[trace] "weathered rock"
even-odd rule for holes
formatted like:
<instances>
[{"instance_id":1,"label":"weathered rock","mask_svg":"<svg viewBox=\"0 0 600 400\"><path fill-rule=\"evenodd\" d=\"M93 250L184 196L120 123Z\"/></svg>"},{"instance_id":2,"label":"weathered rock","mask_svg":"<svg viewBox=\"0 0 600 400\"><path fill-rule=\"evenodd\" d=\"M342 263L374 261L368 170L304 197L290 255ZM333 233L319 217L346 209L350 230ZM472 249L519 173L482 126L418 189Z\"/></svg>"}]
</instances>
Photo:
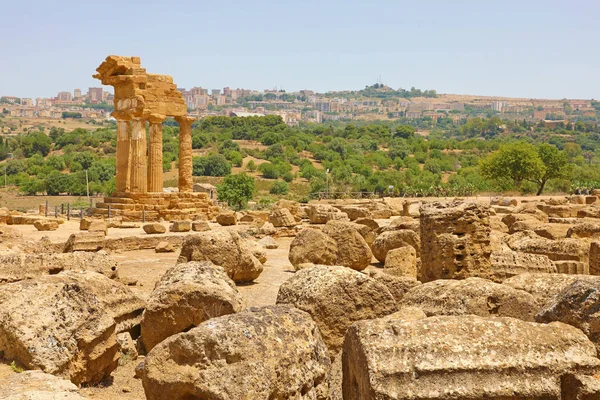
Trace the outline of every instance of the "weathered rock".
<instances>
[{"instance_id":1,"label":"weathered rock","mask_svg":"<svg viewBox=\"0 0 600 400\"><path fill-rule=\"evenodd\" d=\"M392 275L385 270L384 272L376 271L369 271L369 277L382 284L387 288L394 298L395 302L400 302L406 293L414 287L421 285L421 282L418 281L413 277Z\"/></svg>"},{"instance_id":2,"label":"weathered rock","mask_svg":"<svg viewBox=\"0 0 600 400\"><path fill-rule=\"evenodd\" d=\"M134 360L138 357L138 352L135 344L130 333L128 332L117 333L116 338L119 350L120 353L127 356L127 358ZM120 357L120 362L122 360Z\"/></svg>"},{"instance_id":3,"label":"weathered rock","mask_svg":"<svg viewBox=\"0 0 600 400\"><path fill-rule=\"evenodd\" d=\"M323 233L334 239L337 245L337 255L335 264L351 268L358 271L364 270L371 262L373 255L369 246L357 229L369 229L361 225L357 225L343 221L329 221L323 228Z\"/></svg>"},{"instance_id":4,"label":"weathered rock","mask_svg":"<svg viewBox=\"0 0 600 400\"><path fill-rule=\"evenodd\" d=\"M286 208L274 209L269 215L269 219L268 222L272 223L274 227L292 227L298 224L295 219L291 212Z\"/></svg>"},{"instance_id":5,"label":"weathered rock","mask_svg":"<svg viewBox=\"0 0 600 400\"><path fill-rule=\"evenodd\" d=\"M600 351L600 278L594 281L586 280L576 280L560 292L540 310L536 317L536 321L546 323L557 321L571 325L582 330Z\"/></svg>"},{"instance_id":6,"label":"weathered rock","mask_svg":"<svg viewBox=\"0 0 600 400\"><path fill-rule=\"evenodd\" d=\"M105 244L105 234L102 232L79 232L81 233L71 234L69 238L65 244L63 251L65 253L80 251L89 252L95 252L100 250L104 248Z\"/></svg>"},{"instance_id":7,"label":"weathered rock","mask_svg":"<svg viewBox=\"0 0 600 400\"><path fill-rule=\"evenodd\" d=\"M533 227L548 222L548 218L546 214L539 212L539 214L535 213L528 213L518 214L520 213L513 214L509 214L503 217L501 221L508 227L510 234L515 232L513 225L519 222L526 223Z\"/></svg>"},{"instance_id":8,"label":"weathered rock","mask_svg":"<svg viewBox=\"0 0 600 400\"><path fill-rule=\"evenodd\" d=\"M191 221L187 220L179 220L177 221L172 221L172 223L169 228L170 233L171 232L189 232L191 229Z\"/></svg>"},{"instance_id":9,"label":"weathered rock","mask_svg":"<svg viewBox=\"0 0 600 400\"><path fill-rule=\"evenodd\" d=\"M53 231L58 229L59 225L57 221L53 220L36 220L33 224L35 228L39 231Z\"/></svg>"},{"instance_id":10,"label":"weathered rock","mask_svg":"<svg viewBox=\"0 0 600 400\"><path fill-rule=\"evenodd\" d=\"M506 250L504 251L493 251L490 258L492 274L490 275L490 279L496 281L502 281L513 276L525 273L557 273L555 264L545 255L531 254Z\"/></svg>"},{"instance_id":11,"label":"weathered rock","mask_svg":"<svg viewBox=\"0 0 600 400\"><path fill-rule=\"evenodd\" d=\"M184 240L178 262L183 263L190 261L210 261L216 265L223 267L229 277L236 282L247 282L252 281L258 277L263 271L263 267L261 263L244 244L244 240L237 233L220 230L218 231L209 231L189 236Z\"/></svg>"},{"instance_id":12,"label":"weathered rock","mask_svg":"<svg viewBox=\"0 0 600 400\"><path fill-rule=\"evenodd\" d=\"M587 275L589 274L589 266L587 262L567 260L564 261L554 261L553 264L555 265L557 273L572 274L576 274Z\"/></svg>"},{"instance_id":13,"label":"weathered rock","mask_svg":"<svg viewBox=\"0 0 600 400\"><path fill-rule=\"evenodd\" d=\"M263 264L267 262L267 257L266 252L264 247L257 242L251 239L247 239L242 242L244 248L249 251Z\"/></svg>"},{"instance_id":14,"label":"weathered rock","mask_svg":"<svg viewBox=\"0 0 600 400\"><path fill-rule=\"evenodd\" d=\"M224 226L229 226L236 225L237 223L237 218L236 213L231 211L232 212L222 212L216 216L216 221L219 225Z\"/></svg>"},{"instance_id":15,"label":"weathered rock","mask_svg":"<svg viewBox=\"0 0 600 400\"><path fill-rule=\"evenodd\" d=\"M274 227L272 223L268 222L265 222L259 229L259 233L265 235L272 235L276 233L277 233L277 229Z\"/></svg>"},{"instance_id":16,"label":"weathered rock","mask_svg":"<svg viewBox=\"0 0 600 400\"><path fill-rule=\"evenodd\" d=\"M194 221L191 226L193 231L200 232L208 231L211 230L210 226L207 221Z\"/></svg>"},{"instance_id":17,"label":"weathered rock","mask_svg":"<svg viewBox=\"0 0 600 400\"><path fill-rule=\"evenodd\" d=\"M600 275L600 241L593 241L590 243L589 260L589 273L592 275Z\"/></svg>"},{"instance_id":18,"label":"weathered rock","mask_svg":"<svg viewBox=\"0 0 600 400\"><path fill-rule=\"evenodd\" d=\"M93 220L90 224L88 228L89 233L90 232L100 232L104 234L105 236L108 232L108 227L107 223L102 220Z\"/></svg>"},{"instance_id":19,"label":"weathered rock","mask_svg":"<svg viewBox=\"0 0 600 400\"><path fill-rule=\"evenodd\" d=\"M565 224L547 223L548 224L543 224L536 227L533 230L536 234L542 237L553 240L567 237L567 234L569 230L569 226Z\"/></svg>"},{"instance_id":20,"label":"weathered rock","mask_svg":"<svg viewBox=\"0 0 600 400\"><path fill-rule=\"evenodd\" d=\"M280 209L285 208L289 210L294 216L300 216L304 218L307 217L302 215L305 214L302 210L301 204L297 202L289 200L281 199L275 203L273 204L272 209Z\"/></svg>"},{"instance_id":21,"label":"weathered rock","mask_svg":"<svg viewBox=\"0 0 600 400\"><path fill-rule=\"evenodd\" d=\"M565 237L572 238L600 238L600 223L587 222L583 222L575 225L569 228L567 233Z\"/></svg>"},{"instance_id":22,"label":"weathered rock","mask_svg":"<svg viewBox=\"0 0 600 400\"><path fill-rule=\"evenodd\" d=\"M176 248L173 244L166 241L161 241L155 248L155 252L158 253L166 253L175 252Z\"/></svg>"},{"instance_id":23,"label":"weathered rock","mask_svg":"<svg viewBox=\"0 0 600 400\"><path fill-rule=\"evenodd\" d=\"M424 319L428 317L420 308L407 306L400 306L398 311L381 318L392 320L414 321Z\"/></svg>"},{"instance_id":24,"label":"weathered rock","mask_svg":"<svg viewBox=\"0 0 600 400\"><path fill-rule=\"evenodd\" d=\"M222 268L207 261L179 264L169 269L157 283L149 299L141 321L142 339L145 349L149 351L166 338L178 333L186 331L208 319L241 311L243 307L243 300L235 285Z\"/></svg>"},{"instance_id":25,"label":"weathered rock","mask_svg":"<svg viewBox=\"0 0 600 400\"><path fill-rule=\"evenodd\" d=\"M316 326L308 314L288 306L270 306L262 308L252 308L240 313L212 319L187 332L171 337L154 348L145 359L142 381L147 400L181 400L205 398L215 400L246 399L276 399L323 400L327 399L326 375L330 366L330 362L327 351Z\"/></svg>"},{"instance_id":26,"label":"weathered rock","mask_svg":"<svg viewBox=\"0 0 600 400\"><path fill-rule=\"evenodd\" d=\"M565 204L558 205L546 204L539 204L536 206L550 217L558 217L565 218L572 217L577 215L577 208L571 205Z\"/></svg>"},{"instance_id":27,"label":"weathered rock","mask_svg":"<svg viewBox=\"0 0 600 400\"><path fill-rule=\"evenodd\" d=\"M245 222L254 223L267 222L269 218L269 211L247 210L241 218L239 218L239 222Z\"/></svg>"},{"instance_id":28,"label":"weathered rock","mask_svg":"<svg viewBox=\"0 0 600 400\"><path fill-rule=\"evenodd\" d=\"M88 230L92 222L95 221L99 220L98 218L86 217L85 217L80 220L79 230Z\"/></svg>"},{"instance_id":29,"label":"weathered rock","mask_svg":"<svg viewBox=\"0 0 600 400\"><path fill-rule=\"evenodd\" d=\"M271 236L266 236L264 237L257 242L266 249L276 249L280 246L279 245Z\"/></svg>"},{"instance_id":30,"label":"weathered rock","mask_svg":"<svg viewBox=\"0 0 600 400\"><path fill-rule=\"evenodd\" d=\"M561 399L561 378L573 374L592 374L600 369L594 346L578 329L559 323L544 325L507 318L486 318L470 315L466 316L443 316L414 321L380 319L358 322L349 328L344 342L343 363L343 394L345 400L410 399Z\"/></svg>"},{"instance_id":31,"label":"weathered rock","mask_svg":"<svg viewBox=\"0 0 600 400\"><path fill-rule=\"evenodd\" d=\"M340 350L346 329L353 323L360 320L380 317L397 311L395 300L385 285L359 272L340 266L317 266L299 271L280 286L277 298L277 304L289 304L309 313L315 321L332 357Z\"/></svg>"},{"instance_id":32,"label":"weathered rock","mask_svg":"<svg viewBox=\"0 0 600 400\"><path fill-rule=\"evenodd\" d=\"M411 230L406 229L402 230L393 230L384 232L378 235L372 245L372 250L373 254L378 261L384 263L387 255L389 251L395 249L409 245L415 249L416 255L418 258L420 255L420 242L419 235Z\"/></svg>"},{"instance_id":33,"label":"weathered rock","mask_svg":"<svg viewBox=\"0 0 600 400\"><path fill-rule=\"evenodd\" d=\"M505 280L502 284L521 290L529 292L535 299L539 308L552 301L555 296L576 281L583 281L600 282L600 277L580 275L557 274L557 273L550 274L544 273L524 273Z\"/></svg>"},{"instance_id":34,"label":"weathered rock","mask_svg":"<svg viewBox=\"0 0 600 400\"><path fill-rule=\"evenodd\" d=\"M372 217L372 212L368 209L364 207L354 206L342 206L338 209L343 212L346 213L350 221L354 221L360 218L368 218Z\"/></svg>"},{"instance_id":35,"label":"weathered rock","mask_svg":"<svg viewBox=\"0 0 600 400\"><path fill-rule=\"evenodd\" d=\"M448 315L463 315L472 314L484 317L490 316L511 317L527 321L534 321L534 317L537 310L537 303L531 294L513 287L495 283L481 278L472 277L462 280L438 280L414 287L405 294L400 303L403 306L417 307L423 310L427 316Z\"/></svg>"},{"instance_id":36,"label":"weathered rock","mask_svg":"<svg viewBox=\"0 0 600 400\"><path fill-rule=\"evenodd\" d=\"M338 209L330 205L324 204L315 204L310 206L307 212L311 224L324 224L331 220L348 220L347 214L342 212Z\"/></svg>"},{"instance_id":37,"label":"weathered rock","mask_svg":"<svg viewBox=\"0 0 600 400\"><path fill-rule=\"evenodd\" d=\"M159 223L148 223L143 226L143 230L148 234L161 234L166 233L166 228L163 224Z\"/></svg>"},{"instance_id":38,"label":"weathered rock","mask_svg":"<svg viewBox=\"0 0 600 400\"><path fill-rule=\"evenodd\" d=\"M368 227L372 230L374 231L378 229L379 229L379 225L374 219L370 218L357 218L354 222L354 223L367 226Z\"/></svg>"},{"instance_id":39,"label":"weathered rock","mask_svg":"<svg viewBox=\"0 0 600 400\"><path fill-rule=\"evenodd\" d=\"M0 382L0 399L7 400L84 400L86 399L78 394L78 387L69 381L38 370L33 370L11 375L3 382Z\"/></svg>"},{"instance_id":40,"label":"weathered rock","mask_svg":"<svg viewBox=\"0 0 600 400\"><path fill-rule=\"evenodd\" d=\"M319 230L313 229L304 229L298 233L290 245L289 260L297 271L299 264L311 263L325 265L334 265L337 259L338 250L336 241L332 238Z\"/></svg>"},{"instance_id":41,"label":"weathered rock","mask_svg":"<svg viewBox=\"0 0 600 400\"><path fill-rule=\"evenodd\" d=\"M90 292L89 286L76 280L56 279L58 275L46 277L33 281L23 281L0 286L0 350L7 359L14 360L29 369L40 369L46 372L64 377L76 384L97 382L105 378L116 368L118 358L115 334L116 323L94 294Z\"/></svg>"},{"instance_id":42,"label":"weathered rock","mask_svg":"<svg viewBox=\"0 0 600 400\"><path fill-rule=\"evenodd\" d=\"M56 275L41 278L40 282L63 282L66 284L76 282L96 297L102 308L105 309L107 314L113 318L116 324L115 333L127 332L131 332L136 338L139 334L139 329L143 311L146 303L141 299L128 287L114 280L109 279L103 275L90 271L67 271Z\"/></svg>"},{"instance_id":43,"label":"weathered rock","mask_svg":"<svg viewBox=\"0 0 600 400\"><path fill-rule=\"evenodd\" d=\"M512 250L527 253L547 255L551 261L579 261L587 264L589 261L589 245L583 241L572 238L568 238L557 240L551 240L539 237L533 237L524 232L518 234L512 235L508 238L507 243Z\"/></svg>"},{"instance_id":44,"label":"weathered rock","mask_svg":"<svg viewBox=\"0 0 600 400\"><path fill-rule=\"evenodd\" d=\"M577 211L577 217L580 218L600 218L600 207L596 206L589 206Z\"/></svg>"},{"instance_id":45,"label":"weathered rock","mask_svg":"<svg viewBox=\"0 0 600 400\"><path fill-rule=\"evenodd\" d=\"M79 271L88 270L100 273L111 279L117 278L117 261L104 252L92 253L79 252L73 253L47 253L31 254L19 252L0 255L0 283L15 282L27 279L32 279L47 275L57 274L57 273L68 270L75 270Z\"/></svg>"},{"instance_id":46,"label":"weathered rock","mask_svg":"<svg viewBox=\"0 0 600 400\"><path fill-rule=\"evenodd\" d=\"M406 245L401 247L390 250L386 255L384 267L387 270L394 269L394 275L411 277L417 279L417 258L415 248L409 245Z\"/></svg>"},{"instance_id":47,"label":"weathered rock","mask_svg":"<svg viewBox=\"0 0 600 400\"><path fill-rule=\"evenodd\" d=\"M419 278L423 283L438 279L460 279L472 276L489 277L491 273L490 255L492 250L490 245L489 208L484 206L472 203L454 203L445 206L439 203L433 203L423 206L421 210L421 269L419 273Z\"/></svg>"},{"instance_id":48,"label":"weathered rock","mask_svg":"<svg viewBox=\"0 0 600 400\"><path fill-rule=\"evenodd\" d=\"M400 230L411 230L420 235L420 224L419 220L409 217L400 217L392 220L389 225L383 226L379 229L378 233L382 233L387 231Z\"/></svg>"}]
</instances>

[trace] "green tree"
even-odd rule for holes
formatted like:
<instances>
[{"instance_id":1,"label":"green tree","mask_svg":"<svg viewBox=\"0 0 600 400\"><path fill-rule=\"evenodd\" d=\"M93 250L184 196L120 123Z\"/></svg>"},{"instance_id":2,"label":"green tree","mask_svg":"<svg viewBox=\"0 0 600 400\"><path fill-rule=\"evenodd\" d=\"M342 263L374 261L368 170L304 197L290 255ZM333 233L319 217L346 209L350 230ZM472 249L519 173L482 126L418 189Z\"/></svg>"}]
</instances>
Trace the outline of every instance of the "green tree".
<instances>
[{"instance_id":1,"label":"green tree","mask_svg":"<svg viewBox=\"0 0 600 400\"><path fill-rule=\"evenodd\" d=\"M252 159L247 163L246 168L248 171L252 172L256 171L257 167L255 162Z\"/></svg>"},{"instance_id":2,"label":"green tree","mask_svg":"<svg viewBox=\"0 0 600 400\"><path fill-rule=\"evenodd\" d=\"M271 194L280 195L284 195L288 194L289 190L289 186L287 182L283 181L277 181L271 188L269 192Z\"/></svg>"},{"instance_id":3,"label":"green tree","mask_svg":"<svg viewBox=\"0 0 600 400\"><path fill-rule=\"evenodd\" d=\"M252 197L254 192L254 178L243 173L239 174L234 174L226 176L222 183L217 186L218 192L218 197L219 201L224 201L228 203L230 207L239 210L243 208Z\"/></svg>"},{"instance_id":4,"label":"green tree","mask_svg":"<svg viewBox=\"0 0 600 400\"><path fill-rule=\"evenodd\" d=\"M569 177L571 172L567 154L563 151L558 150L555 146L547 144L540 144L537 149L538 155L545 167L544 172L535 183L538 184L537 196L541 194L548 180L553 179L565 179Z\"/></svg>"},{"instance_id":5,"label":"green tree","mask_svg":"<svg viewBox=\"0 0 600 400\"><path fill-rule=\"evenodd\" d=\"M520 188L524 181L539 182L545 174L546 167L538 154L537 149L532 145L521 141L501 146L496 152L494 152L480 162L480 171L484 177L500 181L510 178L516 187Z\"/></svg>"},{"instance_id":6,"label":"green tree","mask_svg":"<svg viewBox=\"0 0 600 400\"><path fill-rule=\"evenodd\" d=\"M408 125L401 125L397 127L396 128L394 134L395 137L404 138L402 139L407 139L413 136L414 136L415 130L414 126Z\"/></svg>"}]
</instances>

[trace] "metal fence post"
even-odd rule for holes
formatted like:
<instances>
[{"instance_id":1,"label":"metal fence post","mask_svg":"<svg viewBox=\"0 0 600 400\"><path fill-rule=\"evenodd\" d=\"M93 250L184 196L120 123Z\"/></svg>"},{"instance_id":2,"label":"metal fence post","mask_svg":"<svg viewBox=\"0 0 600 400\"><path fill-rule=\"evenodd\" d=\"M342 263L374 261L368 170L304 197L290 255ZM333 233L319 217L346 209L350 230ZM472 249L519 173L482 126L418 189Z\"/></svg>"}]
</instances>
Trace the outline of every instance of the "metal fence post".
<instances>
[{"instance_id":1,"label":"metal fence post","mask_svg":"<svg viewBox=\"0 0 600 400\"><path fill-rule=\"evenodd\" d=\"M71 215L70 208L70 203L68 203L67 206L67 220L70 220L70 213Z\"/></svg>"},{"instance_id":2,"label":"metal fence post","mask_svg":"<svg viewBox=\"0 0 600 400\"><path fill-rule=\"evenodd\" d=\"M54 215L55 213L55 218L59 217L58 216L58 206L55 206Z\"/></svg>"},{"instance_id":3,"label":"metal fence post","mask_svg":"<svg viewBox=\"0 0 600 400\"><path fill-rule=\"evenodd\" d=\"M108 208L108 218L111 218L111 206L109 203Z\"/></svg>"},{"instance_id":4,"label":"metal fence post","mask_svg":"<svg viewBox=\"0 0 600 400\"><path fill-rule=\"evenodd\" d=\"M61 215L64 214L64 203L61 203Z\"/></svg>"},{"instance_id":5,"label":"metal fence post","mask_svg":"<svg viewBox=\"0 0 600 400\"><path fill-rule=\"evenodd\" d=\"M49 204L48 200L46 200L45 205L45 217L48 217L48 210Z\"/></svg>"}]
</instances>

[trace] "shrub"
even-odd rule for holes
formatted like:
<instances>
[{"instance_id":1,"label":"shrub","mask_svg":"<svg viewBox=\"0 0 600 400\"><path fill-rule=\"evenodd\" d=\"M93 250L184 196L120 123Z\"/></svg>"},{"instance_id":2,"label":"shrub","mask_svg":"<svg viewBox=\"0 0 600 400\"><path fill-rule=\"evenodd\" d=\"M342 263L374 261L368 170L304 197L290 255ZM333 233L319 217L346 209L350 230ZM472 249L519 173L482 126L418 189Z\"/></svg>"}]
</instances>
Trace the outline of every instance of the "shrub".
<instances>
[{"instance_id":1,"label":"shrub","mask_svg":"<svg viewBox=\"0 0 600 400\"><path fill-rule=\"evenodd\" d=\"M283 181L277 181L272 187L269 192L270 194L279 195L284 195L288 194L289 190L289 186L287 182Z\"/></svg>"}]
</instances>

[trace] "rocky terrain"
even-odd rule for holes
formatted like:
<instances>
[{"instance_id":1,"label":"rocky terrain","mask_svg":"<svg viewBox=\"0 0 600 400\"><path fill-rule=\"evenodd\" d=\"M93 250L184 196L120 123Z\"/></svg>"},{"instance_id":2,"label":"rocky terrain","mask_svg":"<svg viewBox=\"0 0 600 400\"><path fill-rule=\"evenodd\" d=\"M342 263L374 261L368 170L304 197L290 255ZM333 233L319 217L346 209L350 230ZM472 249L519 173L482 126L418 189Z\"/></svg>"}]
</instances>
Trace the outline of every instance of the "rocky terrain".
<instances>
[{"instance_id":1,"label":"rocky terrain","mask_svg":"<svg viewBox=\"0 0 600 400\"><path fill-rule=\"evenodd\" d=\"M291 399L321 400L360 399L600 399L600 192L591 195L535 199L497 198L474 201L459 199L398 199L297 203L280 199L270 210L236 212L224 210L211 221L164 221L145 224L98 218L68 221L0 209L0 399L139 399L168 400Z\"/></svg>"}]
</instances>

